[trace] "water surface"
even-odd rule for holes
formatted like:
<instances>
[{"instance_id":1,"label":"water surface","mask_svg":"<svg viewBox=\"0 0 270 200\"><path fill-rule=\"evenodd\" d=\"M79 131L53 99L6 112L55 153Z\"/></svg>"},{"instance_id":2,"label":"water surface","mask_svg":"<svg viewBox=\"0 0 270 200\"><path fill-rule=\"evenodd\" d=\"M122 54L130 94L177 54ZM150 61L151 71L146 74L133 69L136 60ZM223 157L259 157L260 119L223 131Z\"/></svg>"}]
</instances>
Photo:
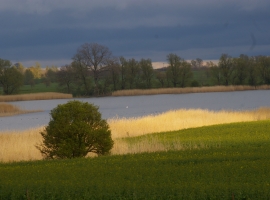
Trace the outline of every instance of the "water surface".
<instances>
[{"instance_id":1,"label":"water surface","mask_svg":"<svg viewBox=\"0 0 270 200\"><path fill-rule=\"evenodd\" d=\"M102 114L102 117L106 119L116 117L136 117L165 112L169 110L173 110L183 108L189 109L190 108L197 108L213 110L248 110L263 107L270 107L270 90L260 90L258 91L223 92L207 93L175 94L161 95L130 96L120 97L81 98L77 100L92 103L99 106L99 110ZM12 104L16 105L23 109L31 110L40 109L44 112L25 114L7 117L0 117L0 126L1 130L20 130L47 125L50 119L50 111L58 105L71 100L69 99L63 99L59 100L50 100L28 101L12 102Z\"/></svg>"}]
</instances>

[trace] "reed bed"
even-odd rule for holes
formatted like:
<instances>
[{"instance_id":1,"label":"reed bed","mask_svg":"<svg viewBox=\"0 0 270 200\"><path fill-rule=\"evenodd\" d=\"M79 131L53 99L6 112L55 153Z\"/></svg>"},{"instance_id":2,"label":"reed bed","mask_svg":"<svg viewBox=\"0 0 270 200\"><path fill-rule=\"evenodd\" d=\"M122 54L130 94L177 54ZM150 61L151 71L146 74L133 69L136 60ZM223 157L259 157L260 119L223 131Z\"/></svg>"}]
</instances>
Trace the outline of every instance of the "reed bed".
<instances>
[{"instance_id":1,"label":"reed bed","mask_svg":"<svg viewBox=\"0 0 270 200\"><path fill-rule=\"evenodd\" d=\"M27 113L35 112L39 112L42 110L30 110L32 111L27 110L23 110L21 109L17 106L11 104L5 103L1 103L0 101L0 117L7 116L22 114Z\"/></svg>"},{"instance_id":2,"label":"reed bed","mask_svg":"<svg viewBox=\"0 0 270 200\"><path fill-rule=\"evenodd\" d=\"M39 127L41 128L36 128L23 131L5 131L0 134L0 139L1 143L0 148L0 162L25 161L32 160L41 160L42 156L35 146L36 145L42 141L42 137L39 133L43 128Z\"/></svg>"},{"instance_id":3,"label":"reed bed","mask_svg":"<svg viewBox=\"0 0 270 200\"><path fill-rule=\"evenodd\" d=\"M170 111L157 115L153 115L137 118L119 118L109 119L108 122L111 129L113 139L115 143L114 147L112 150L112 154L121 154L145 152L162 151L167 151L169 147L154 138L142 142L137 145L130 146L129 143L124 140L125 138L139 136L153 133L177 130L220 124L237 122L254 121L270 119L270 108L261 108L256 110L246 111L213 111L198 109L191 109L187 110L185 109ZM42 139L39 133L44 127L40 127L38 128L21 131L10 131L0 132L0 139L1 143L0 148L0 162L6 162L28 160L38 160L42 159L40 152L35 147L35 145L39 144ZM176 141L172 144L175 149L183 149L182 144ZM196 149L196 146L191 147Z\"/></svg>"},{"instance_id":4,"label":"reed bed","mask_svg":"<svg viewBox=\"0 0 270 200\"><path fill-rule=\"evenodd\" d=\"M112 135L113 139L117 138L130 137L138 136L156 132L172 131L205 126L237 122L254 121L270 119L270 108L259 108L259 109L247 111L214 111L199 109L186 109L174 110L170 111L160 114L134 118L116 118L108 120L110 127L112 131Z\"/></svg>"},{"instance_id":5,"label":"reed bed","mask_svg":"<svg viewBox=\"0 0 270 200\"><path fill-rule=\"evenodd\" d=\"M127 96L146 95L169 94L176 94L195 93L218 92L242 91L249 90L268 90L270 89L270 85L263 85L254 87L254 86L241 85L239 86L218 86L200 87L196 87L176 88L169 88L149 89L142 89L122 90L116 91L112 93L112 96Z\"/></svg>"},{"instance_id":6,"label":"reed bed","mask_svg":"<svg viewBox=\"0 0 270 200\"><path fill-rule=\"evenodd\" d=\"M35 100L39 100L56 99L68 99L72 98L72 94L68 94L52 92L47 92L43 93L33 93L27 94L9 95L0 95L0 102L4 102L19 101Z\"/></svg>"}]
</instances>

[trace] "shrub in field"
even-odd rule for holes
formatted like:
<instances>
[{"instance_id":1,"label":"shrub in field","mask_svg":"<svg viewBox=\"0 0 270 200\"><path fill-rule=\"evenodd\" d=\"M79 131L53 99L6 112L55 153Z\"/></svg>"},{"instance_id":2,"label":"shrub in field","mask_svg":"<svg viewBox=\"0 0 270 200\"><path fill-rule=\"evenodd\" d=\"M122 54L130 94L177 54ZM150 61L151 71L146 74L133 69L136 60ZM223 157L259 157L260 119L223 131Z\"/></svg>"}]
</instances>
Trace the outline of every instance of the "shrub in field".
<instances>
[{"instance_id":1,"label":"shrub in field","mask_svg":"<svg viewBox=\"0 0 270 200\"><path fill-rule=\"evenodd\" d=\"M59 105L50 112L51 119L48 125L44 130L40 132L44 142L37 146L37 147L46 159L56 159L67 158L84 157L90 152L100 155L108 154L113 146L113 141L111 137L111 132L107 123L106 120L102 119L98 107L92 104L80 102L81 101L70 101L65 104Z\"/></svg>"}]
</instances>

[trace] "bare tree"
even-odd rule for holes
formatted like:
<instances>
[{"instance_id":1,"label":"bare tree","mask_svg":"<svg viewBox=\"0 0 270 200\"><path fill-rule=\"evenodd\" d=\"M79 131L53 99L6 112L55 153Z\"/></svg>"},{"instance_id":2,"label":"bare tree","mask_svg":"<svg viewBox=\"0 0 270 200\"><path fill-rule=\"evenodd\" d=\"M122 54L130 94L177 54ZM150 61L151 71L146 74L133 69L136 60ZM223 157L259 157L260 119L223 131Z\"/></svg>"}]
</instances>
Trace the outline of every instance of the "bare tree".
<instances>
[{"instance_id":1,"label":"bare tree","mask_svg":"<svg viewBox=\"0 0 270 200\"><path fill-rule=\"evenodd\" d=\"M196 60L191 60L191 66L194 68L198 68L202 67L203 63L203 60L199 58L194 59Z\"/></svg>"},{"instance_id":2,"label":"bare tree","mask_svg":"<svg viewBox=\"0 0 270 200\"><path fill-rule=\"evenodd\" d=\"M107 61L111 58L111 52L108 48L108 47L95 43L85 43L77 50L77 54L74 56L77 57L79 56L81 58L80 62L88 69L91 71L94 79L94 83L96 87L97 86L100 75L103 71L107 65Z\"/></svg>"},{"instance_id":3,"label":"bare tree","mask_svg":"<svg viewBox=\"0 0 270 200\"><path fill-rule=\"evenodd\" d=\"M75 75L76 84L79 85L83 85L84 89L84 95L88 95L90 94L91 84L91 80L89 78L89 72L88 68L84 64L82 61L82 56L80 54L76 54L73 58L72 67L74 69Z\"/></svg>"},{"instance_id":4,"label":"bare tree","mask_svg":"<svg viewBox=\"0 0 270 200\"><path fill-rule=\"evenodd\" d=\"M74 76L75 75L73 67L70 65L64 65L66 66L62 66L58 72L57 70L56 77L60 86L65 86L65 90L66 89L68 93L70 93L72 89L72 85L75 79Z\"/></svg>"}]
</instances>

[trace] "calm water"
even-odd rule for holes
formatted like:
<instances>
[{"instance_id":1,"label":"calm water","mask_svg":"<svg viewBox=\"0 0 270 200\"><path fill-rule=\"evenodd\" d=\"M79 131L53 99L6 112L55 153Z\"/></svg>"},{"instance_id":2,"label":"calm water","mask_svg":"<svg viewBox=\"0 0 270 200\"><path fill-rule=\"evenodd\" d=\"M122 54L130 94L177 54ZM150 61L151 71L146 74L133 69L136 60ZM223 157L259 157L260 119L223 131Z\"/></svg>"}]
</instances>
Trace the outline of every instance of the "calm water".
<instances>
[{"instance_id":1,"label":"calm water","mask_svg":"<svg viewBox=\"0 0 270 200\"><path fill-rule=\"evenodd\" d=\"M223 92L211 93L176 94L174 95L159 95L139 96L117 97L87 98L80 98L81 101L92 103L99 106L103 118L124 117L135 117L165 112L165 111L183 108L198 108L214 110L248 110L263 107L270 107L270 90L263 90L261 91ZM50 110L54 108L59 104L63 104L71 99L62 99L60 100L47 100L33 101L11 102L15 105L20 106L20 108L29 110L40 109L44 112L26 114L7 117L0 117L0 126L1 130L19 130L42 126L43 125L47 125L50 119Z\"/></svg>"}]
</instances>

